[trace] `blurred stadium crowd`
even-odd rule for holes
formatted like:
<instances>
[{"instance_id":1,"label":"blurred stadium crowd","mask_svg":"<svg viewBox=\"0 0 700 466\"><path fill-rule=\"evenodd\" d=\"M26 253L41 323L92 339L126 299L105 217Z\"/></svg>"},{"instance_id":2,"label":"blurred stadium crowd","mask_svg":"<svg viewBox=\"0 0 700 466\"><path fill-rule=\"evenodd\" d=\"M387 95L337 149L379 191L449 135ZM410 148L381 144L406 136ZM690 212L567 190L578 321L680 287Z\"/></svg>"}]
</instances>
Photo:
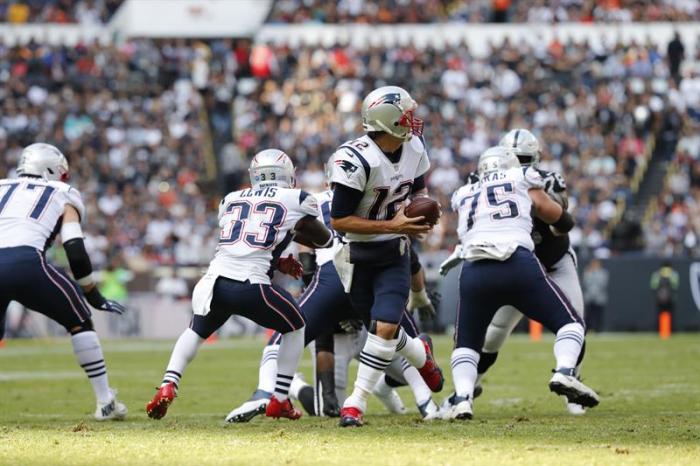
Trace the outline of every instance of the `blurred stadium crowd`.
<instances>
[{"instance_id":1,"label":"blurred stadium crowd","mask_svg":"<svg viewBox=\"0 0 700 466\"><path fill-rule=\"evenodd\" d=\"M357 22L374 23L426 23L450 21L462 21L478 23L489 22L606 22L697 21L700 17L700 8L696 0L538 0L381 0L377 1L359 0L340 0L336 2L321 0L277 0L268 21L275 23L302 23L306 22L329 23Z\"/></svg>"},{"instance_id":2,"label":"blurred stadium crowd","mask_svg":"<svg viewBox=\"0 0 700 466\"><path fill-rule=\"evenodd\" d=\"M5 22L17 24L28 23L67 23L100 24L107 23L124 0L2 0L0 4L0 22Z\"/></svg>"},{"instance_id":3,"label":"blurred stadium crowd","mask_svg":"<svg viewBox=\"0 0 700 466\"><path fill-rule=\"evenodd\" d=\"M493 48L485 58L473 56L466 44L420 50L411 45L356 49L350 46L292 48L242 40L131 40L119 45L80 44L74 47L52 46L32 42L19 46L0 45L0 177L11 175L22 146L40 140L57 144L71 159L74 183L83 192L89 211L87 244L99 267L121 254L132 270L147 270L156 265L191 265L207 263L214 249L217 229L214 213L221 190L233 190L247 183L247 163L255 152L266 147L280 147L296 160L300 184L312 192L324 188L324 162L341 142L361 134L359 111L363 96L375 87L390 83L406 87L420 104L418 115L426 121L425 135L433 166L427 182L444 207L467 173L475 168L476 157L511 127L530 127L544 142L543 168L563 172L569 185L571 209L580 225L570 237L581 255L609 255L611 222L621 213L617 201L631 199L634 185L646 165L655 137L664 132L681 141L669 160L671 168L665 191L642 224L647 251L666 255L700 253L700 50L685 50L681 42L659 43L649 39L646 43L599 45L553 42L534 45L506 42ZM379 1L396 16L378 21L440 21L452 18L447 12L476 9L485 14L499 2ZM612 7L627 8L636 20L652 19L652 8L673 19L696 18L684 2L613 2L564 1L547 3L567 10L572 21L586 19L570 12ZM362 0L339 1L336 10L327 8L332 2L281 0L275 3L270 21L301 21L319 8L327 20L340 21L357 8L366 11ZM456 216L446 211L442 224L423 244L429 262L437 262L455 243ZM117 2L95 0L86 2L47 2L71 8L71 19L84 3L100 9L99 17L107 16ZM218 185L210 168L217 158L224 181ZM525 20L519 12L525 2L512 2L513 20ZM412 19L401 16L407 8L421 15ZM292 5L304 15L284 16Z\"/></svg>"}]
</instances>

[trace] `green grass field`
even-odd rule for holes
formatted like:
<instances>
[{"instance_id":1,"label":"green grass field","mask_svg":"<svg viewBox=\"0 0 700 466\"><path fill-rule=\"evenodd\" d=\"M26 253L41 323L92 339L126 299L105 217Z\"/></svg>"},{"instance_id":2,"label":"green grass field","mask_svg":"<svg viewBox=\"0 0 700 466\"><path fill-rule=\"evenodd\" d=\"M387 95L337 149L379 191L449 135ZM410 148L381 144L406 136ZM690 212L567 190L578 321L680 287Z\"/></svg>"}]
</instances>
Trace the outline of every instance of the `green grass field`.
<instances>
[{"instance_id":1,"label":"green grass field","mask_svg":"<svg viewBox=\"0 0 700 466\"><path fill-rule=\"evenodd\" d=\"M163 421L148 420L143 409L163 373L173 342L111 341L104 345L112 383L131 411L126 421L103 424L92 421L93 397L89 384L75 363L68 340L10 341L0 351L0 464L171 464L292 464L379 464L416 465L439 464L700 464L700 335L680 335L663 342L650 335L590 336L584 373L585 381L601 393L601 405L580 418L566 414L562 400L549 393L546 385L552 364L551 339L536 344L517 336L508 341L497 364L487 377L484 395L476 401L474 421L421 423L408 390L399 392L412 413L404 416L388 416L376 401L372 402L364 429L339 429L333 419L305 417L296 422L258 418L247 424L224 426L223 418L233 407L247 398L256 384L261 339L228 340L205 346L184 376L179 397ZM450 338L436 338L436 352L449 377ZM308 374L311 364L307 356L301 369ZM437 394L438 403L452 386L448 383L444 394Z\"/></svg>"}]
</instances>

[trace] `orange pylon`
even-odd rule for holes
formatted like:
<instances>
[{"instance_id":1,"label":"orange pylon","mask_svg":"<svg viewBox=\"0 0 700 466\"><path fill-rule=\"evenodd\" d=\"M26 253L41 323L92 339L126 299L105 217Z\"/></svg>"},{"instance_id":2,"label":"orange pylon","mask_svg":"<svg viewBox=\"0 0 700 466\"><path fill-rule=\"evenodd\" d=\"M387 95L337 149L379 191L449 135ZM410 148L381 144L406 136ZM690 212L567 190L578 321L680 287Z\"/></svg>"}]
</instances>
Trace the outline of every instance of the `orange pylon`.
<instances>
[{"instance_id":1,"label":"orange pylon","mask_svg":"<svg viewBox=\"0 0 700 466\"><path fill-rule=\"evenodd\" d=\"M538 322L533 320L529 320L529 330L530 340L537 342L541 340L542 334L542 325Z\"/></svg>"},{"instance_id":2,"label":"orange pylon","mask_svg":"<svg viewBox=\"0 0 700 466\"><path fill-rule=\"evenodd\" d=\"M659 327L658 329L660 338L665 340L670 338L672 331L672 314L668 311L662 311L659 315Z\"/></svg>"}]
</instances>

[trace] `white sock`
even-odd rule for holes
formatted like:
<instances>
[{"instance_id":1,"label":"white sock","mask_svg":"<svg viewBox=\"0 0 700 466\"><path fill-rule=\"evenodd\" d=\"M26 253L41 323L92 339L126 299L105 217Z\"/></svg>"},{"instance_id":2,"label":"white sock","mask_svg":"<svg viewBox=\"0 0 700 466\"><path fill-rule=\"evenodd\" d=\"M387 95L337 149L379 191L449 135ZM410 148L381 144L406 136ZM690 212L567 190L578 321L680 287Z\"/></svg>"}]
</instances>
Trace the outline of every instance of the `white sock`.
<instances>
[{"instance_id":1,"label":"white sock","mask_svg":"<svg viewBox=\"0 0 700 466\"><path fill-rule=\"evenodd\" d=\"M300 329L289 332L282 336L278 353L276 382L274 390L274 395L279 401L283 401L288 398L290 386L297 368L304 349L304 326Z\"/></svg>"},{"instance_id":2,"label":"white sock","mask_svg":"<svg viewBox=\"0 0 700 466\"><path fill-rule=\"evenodd\" d=\"M177 389L183 373L188 364L193 360L197 353L199 346L203 343L204 339L191 329L187 328L181 335L174 346L161 386L167 383L174 383Z\"/></svg>"},{"instance_id":3,"label":"white sock","mask_svg":"<svg viewBox=\"0 0 700 466\"><path fill-rule=\"evenodd\" d=\"M85 371L92 385L98 403L103 404L109 403L113 398L113 394L109 386L104 358L99 339L95 331L86 331L71 336L72 344L74 353L80 365Z\"/></svg>"},{"instance_id":4,"label":"white sock","mask_svg":"<svg viewBox=\"0 0 700 466\"><path fill-rule=\"evenodd\" d=\"M571 323L563 326L557 332L553 350L556 361L556 369L567 368L575 368L584 340L584 330L582 325L578 323Z\"/></svg>"},{"instance_id":5,"label":"white sock","mask_svg":"<svg viewBox=\"0 0 700 466\"><path fill-rule=\"evenodd\" d=\"M422 368L425 364L427 356L425 347L423 341L418 338L410 338L403 329L400 329L396 351L398 353L402 356L412 365L417 368Z\"/></svg>"},{"instance_id":6,"label":"white sock","mask_svg":"<svg viewBox=\"0 0 700 466\"><path fill-rule=\"evenodd\" d=\"M478 352L472 349L463 347L457 348L453 351L451 359L451 364L456 394L459 396L473 398L473 392L477 375L477 368L480 356Z\"/></svg>"},{"instance_id":7,"label":"white sock","mask_svg":"<svg viewBox=\"0 0 700 466\"><path fill-rule=\"evenodd\" d=\"M277 344L273 345L269 345L264 347L259 369L259 379L257 389L270 393L274 392L277 372L277 363L278 353L280 345Z\"/></svg>"},{"instance_id":8,"label":"white sock","mask_svg":"<svg viewBox=\"0 0 700 466\"><path fill-rule=\"evenodd\" d=\"M422 405L432 398L432 394L431 391L416 368L408 363L408 361L402 358L403 376L411 389L418 406Z\"/></svg>"},{"instance_id":9,"label":"white sock","mask_svg":"<svg viewBox=\"0 0 700 466\"><path fill-rule=\"evenodd\" d=\"M304 388L311 385L303 380L300 373L296 373L293 378L289 390L289 396L294 398L299 399L299 392Z\"/></svg>"},{"instance_id":10,"label":"white sock","mask_svg":"<svg viewBox=\"0 0 700 466\"><path fill-rule=\"evenodd\" d=\"M344 407L353 407L358 408L362 413L366 411L367 398L383 374L386 367L390 364L395 352L397 340L386 340L374 334L369 334L367 340L359 357L360 362L353 392L344 402Z\"/></svg>"}]
</instances>

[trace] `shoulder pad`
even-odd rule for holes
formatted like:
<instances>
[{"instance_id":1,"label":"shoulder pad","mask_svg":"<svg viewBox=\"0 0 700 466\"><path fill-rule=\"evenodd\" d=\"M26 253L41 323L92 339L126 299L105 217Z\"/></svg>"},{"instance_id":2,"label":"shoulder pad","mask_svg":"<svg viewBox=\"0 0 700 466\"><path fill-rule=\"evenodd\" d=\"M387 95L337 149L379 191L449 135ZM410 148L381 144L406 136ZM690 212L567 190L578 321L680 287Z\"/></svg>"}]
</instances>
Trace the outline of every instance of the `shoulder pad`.
<instances>
[{"instance_id":1,"label":"shoulder pad","mask_svg":"<svg viewBox=\"0 0 700 466\"><path fill-rule=\"evenodd\" d=\"M301 210L304 214L313 216L315 217L319 215L319 201L317 197L303 190L298 190L298 194L299 204Z\"/></svg>"},{"instance_id":2,"label":"shoulder pad","mask_svg":"<svg viewBox=\"0 0 700 466\"><path fill-rule=\"evenodd\" d=\"M466 185L475 184L479 183L479 177L477 173L475 172L470 172L467 176L466 182L465 183Z\"/></svg>"},{"instance_id":3,"label":"shoulder pad","mask_svg":"<svg viewBox=\"0 0 700 466\"><path fill-rule=\"evenodd\" d=\"M539 171L530 167L523 167L523 177L525 182L528 186L528 188L544 189L545 184L544 180Z\"/></svg>"},{"instance_id":4,"label":"shoulder pad","mask_svg":"<svg viewBox=\"0 0 700 466\"><path fill-rule=\"evenodd\" d=\"M544 190L548 192L553 192L558 193L563 192L567 189L565 180L562 175L556 172L536 169L544 181Z\"/></svg>"}]
</instances>

